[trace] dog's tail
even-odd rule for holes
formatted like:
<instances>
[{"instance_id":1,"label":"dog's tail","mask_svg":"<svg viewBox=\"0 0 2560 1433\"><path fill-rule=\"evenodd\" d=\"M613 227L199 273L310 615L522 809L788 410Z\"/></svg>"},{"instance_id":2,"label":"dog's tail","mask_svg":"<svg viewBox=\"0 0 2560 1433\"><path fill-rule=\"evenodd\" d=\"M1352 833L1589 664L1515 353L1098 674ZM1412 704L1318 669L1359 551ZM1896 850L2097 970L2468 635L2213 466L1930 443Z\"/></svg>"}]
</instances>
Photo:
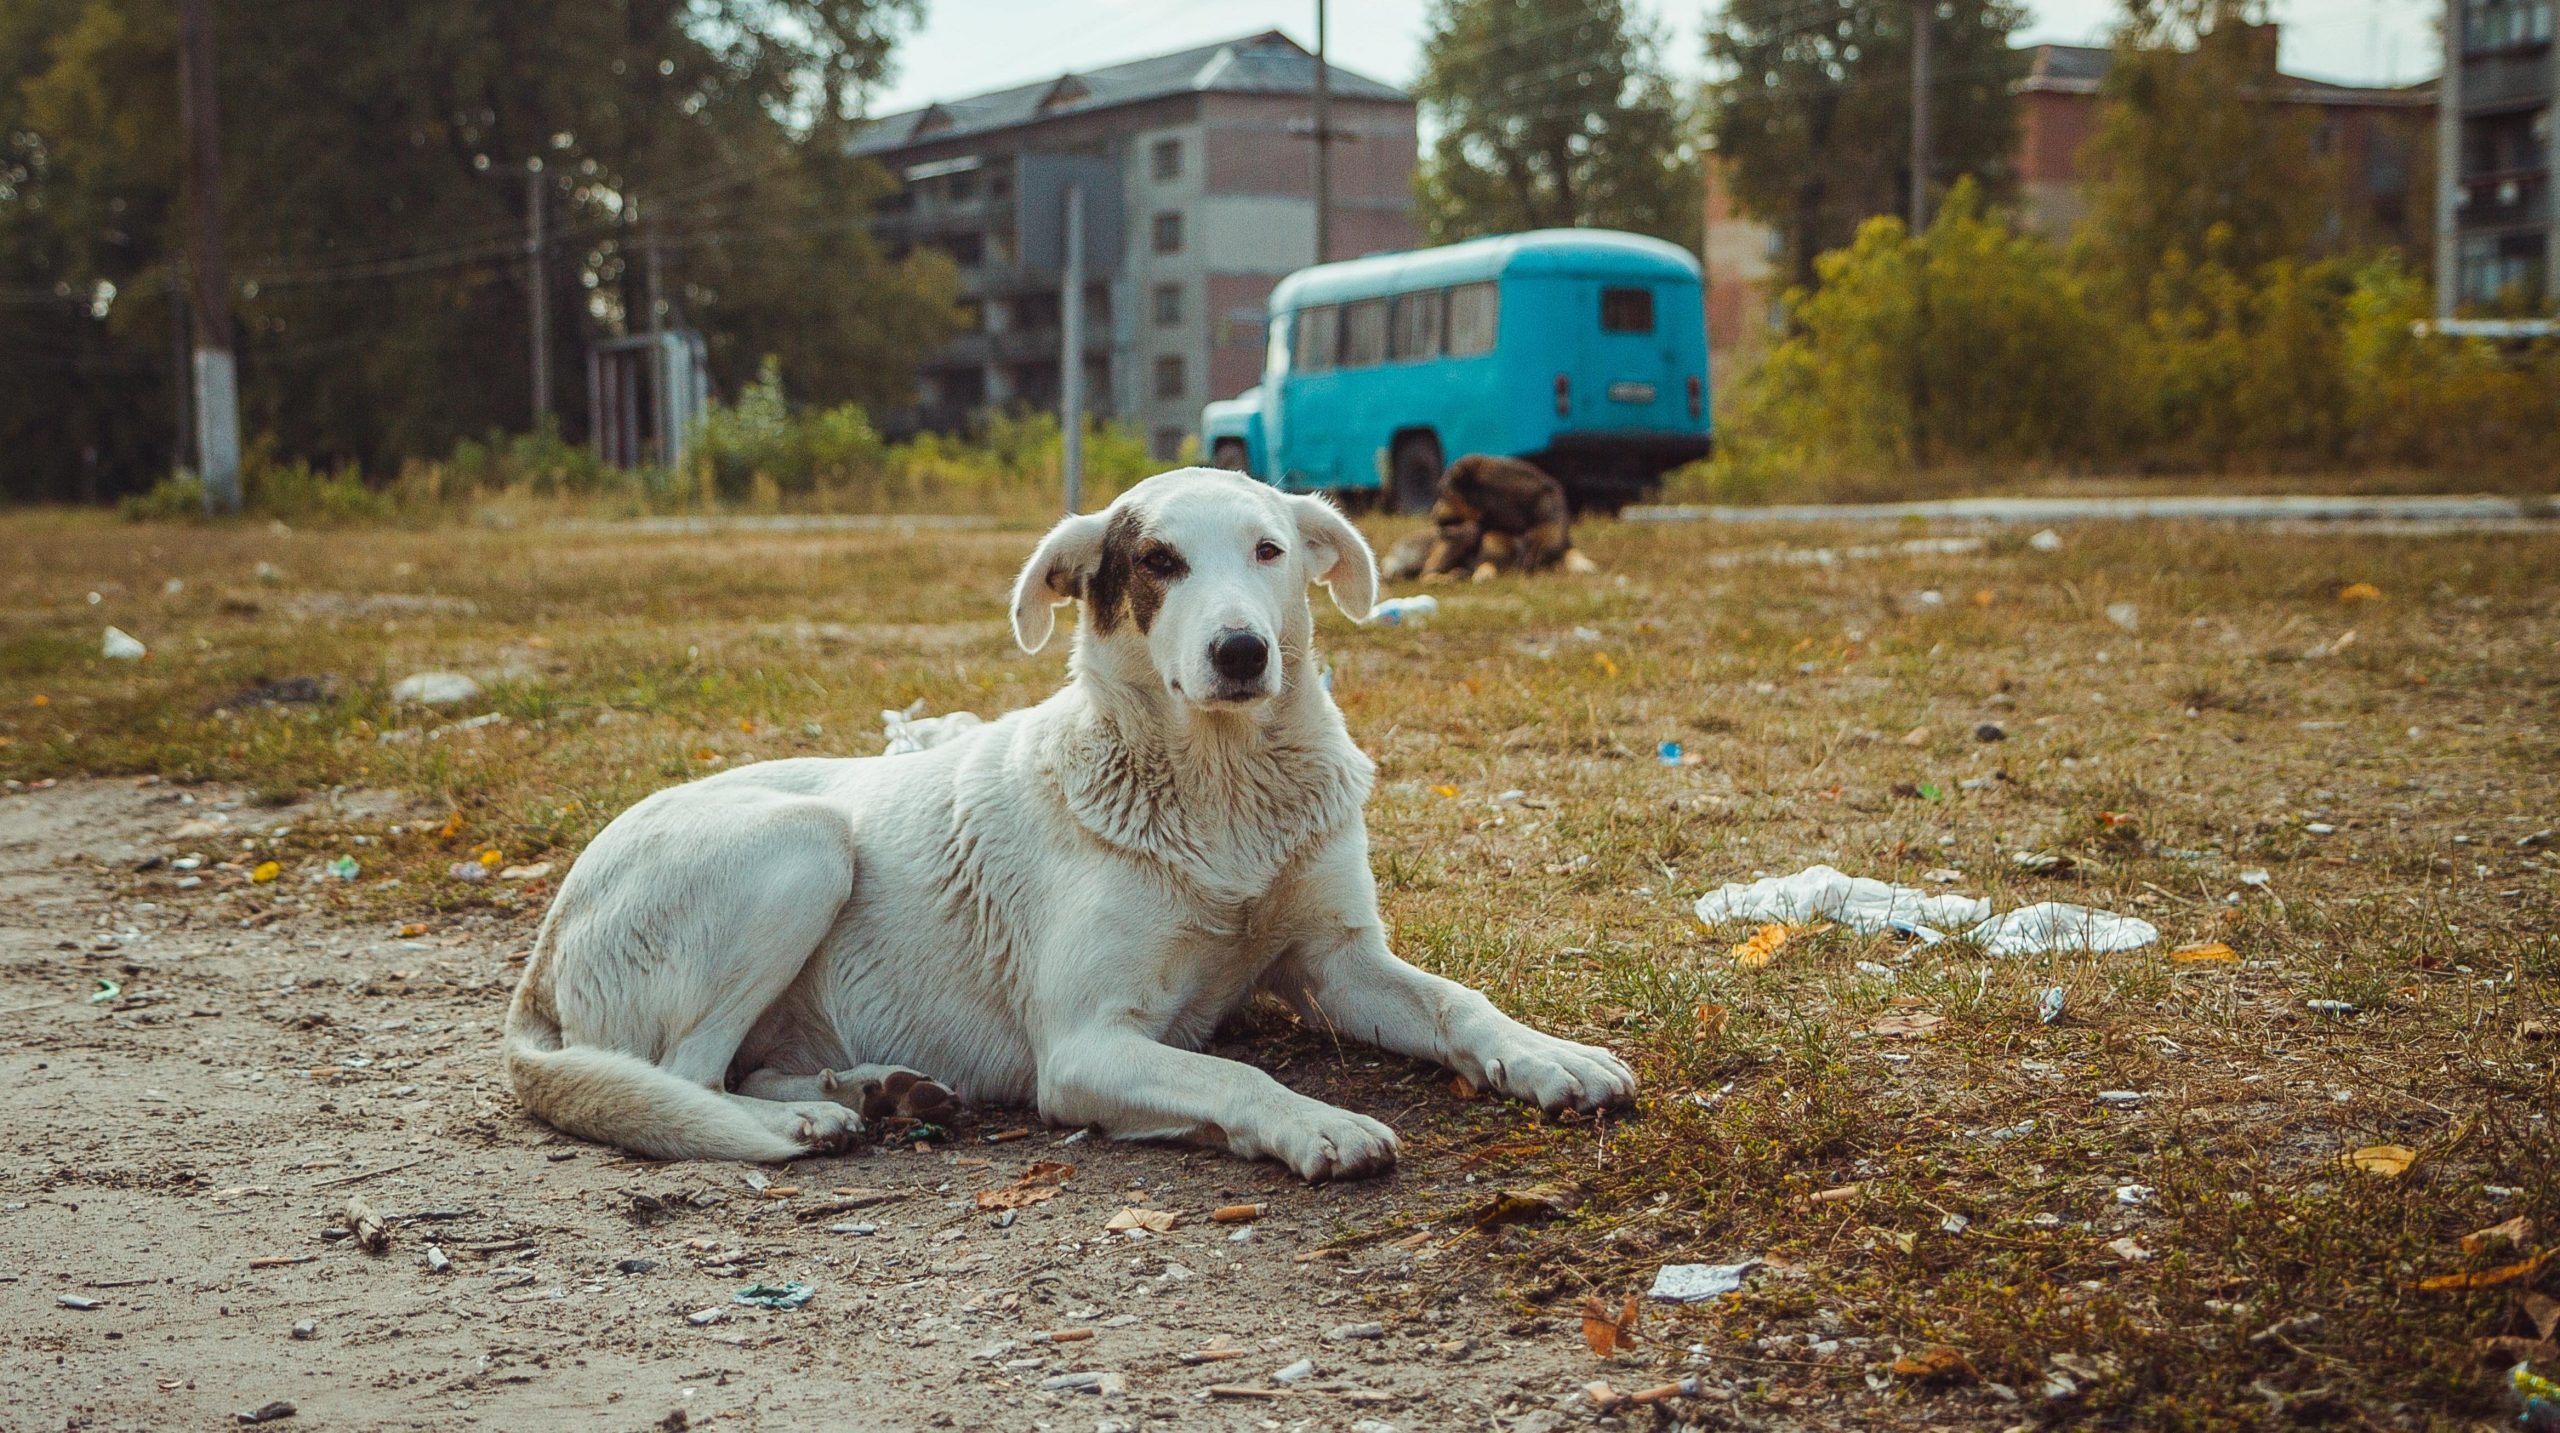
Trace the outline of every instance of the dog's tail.
<instances>
[{"instance_id":1,"label":"dog's tail","mask_svg":"<svg viewBox=\"0 0 2560 1433\"><path fill-rule=\"evenodd\" d=\"M506 1069L520 1101L533 1115L568 1133L660 1159L727 1159L764 1162L790 1160L812 1152L801 1144L765 1128L726 1095L687 1082L653 1064L623 1052L588 1046L564 1047L561 1027L547 1000L537 1000L530 979L517 992L505 1020L503 1042Z\"/></svg>"}]
</instances>

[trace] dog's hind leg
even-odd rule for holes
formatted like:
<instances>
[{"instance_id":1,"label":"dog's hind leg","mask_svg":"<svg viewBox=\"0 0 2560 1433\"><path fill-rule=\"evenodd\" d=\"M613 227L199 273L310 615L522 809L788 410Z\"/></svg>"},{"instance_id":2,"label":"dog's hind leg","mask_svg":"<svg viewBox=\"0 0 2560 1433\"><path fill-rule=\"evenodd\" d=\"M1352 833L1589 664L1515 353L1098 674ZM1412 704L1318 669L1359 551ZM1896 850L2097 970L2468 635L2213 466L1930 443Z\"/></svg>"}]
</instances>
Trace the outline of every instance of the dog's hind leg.
<instances>
[{"instance_id":1,"label":"dog's hind leg","mask_svg":"<svg viewBox=\"0 0 2560 1433\"><path fill-rule=\"evenodd\" d=\"M900 1066L868 1064L810 1074L786 1074L770 1069L756 1070L738 1082L739 1093L757 1098L785 1102L817 1100L832 1101L858 1111L867 1122L901 1116L929 1120L947 1117L958 1104L957 1097L946 1087L918 1071Z\"/></svg>"},{"instance_id":2,"label":"dog's hind leg","mask_svg":"<svg viewBox=\"0 0 2560 1433\"><path fill-rule=\"evenodd\" d=\"M628 813L592 845L565 882L508 1019L507 1059L519 1096L533 1113L569 1132L662 1158L784 1159L844 1143L863 1126L858 1112L831 1100L776 1101L725 1090L727 1072L746 1035L803 969L850 895L856 862L842 818L817 803L754 793L721 792Z\"/></svg>"}]
</instances>

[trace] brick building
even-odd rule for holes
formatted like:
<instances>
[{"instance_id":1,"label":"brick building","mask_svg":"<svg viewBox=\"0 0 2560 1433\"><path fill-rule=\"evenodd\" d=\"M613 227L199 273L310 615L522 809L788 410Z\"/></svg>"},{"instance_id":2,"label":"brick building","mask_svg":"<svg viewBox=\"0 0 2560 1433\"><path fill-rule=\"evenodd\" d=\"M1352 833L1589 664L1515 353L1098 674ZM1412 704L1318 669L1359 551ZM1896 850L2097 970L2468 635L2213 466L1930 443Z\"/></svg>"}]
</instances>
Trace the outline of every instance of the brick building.
<instances>
[{"instance_id":1,"label":"brick building","mask_svg":"<svg viewBox=\"0 0 2560 1433\"><path fill-rule=\"evenodd\" d=\"M1055 407L1059 392L1064 191L1081 187L1086 218L1086 394L1095 414L1133 422L1163 458L1196 432L1201 404L1248 388L1262 370L1263 303L1279 278L1316 260L1312 172L1313 56L1277 30L881 117L854 144L902 181L874 223L891 251L936 246L957 262L972 326L924 365L918 408L893 426L951 428L989 407ZM1393 86L1331 66L1331 259L1414 246L1419 236L1409 208L1418 145L1414 102Z\"/></svg>"}]
</instances>

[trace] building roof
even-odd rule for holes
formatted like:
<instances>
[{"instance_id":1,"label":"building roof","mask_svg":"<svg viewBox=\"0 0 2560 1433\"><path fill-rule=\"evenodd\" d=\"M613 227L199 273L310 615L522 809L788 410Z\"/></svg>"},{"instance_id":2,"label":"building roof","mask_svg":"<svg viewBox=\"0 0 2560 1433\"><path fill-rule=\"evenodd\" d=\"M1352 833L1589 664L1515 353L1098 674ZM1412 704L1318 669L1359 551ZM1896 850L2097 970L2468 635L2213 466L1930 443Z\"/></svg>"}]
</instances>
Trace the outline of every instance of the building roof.
<instances>
[{"instance_id":1,"label":"building roof","mask_svg":"<svg viewBox=\"0 0 2560 1433\"><path fill-rule=\"evenodd\" d=\"M2019 86L2022 93L2098 94L2112 68L2116 53L2109 47L2046 43L2033 46L2029 73ZM2290 102L2335 105L2422 108L2433 105L2434 81L2398 87L2346 85L2278 72L2276 97Z\"/></svg>"},{"instance_id":2,"label":"building roof","mask_svg":"<svg viewBox=\"0 0 2560 1433\"><path fill-rule=\"evenodd\" d=\"M876 119L853 142L856 153L880 153L920 142L988 133L1070 113L1083 113L1181 94L1214 93L1297 95L1313 93L1314 56L1281 31L1270 30L1218 43L1080 72L1006 89L940 102ZM1408 97L1395 86L1328 64L1329 89L1336 98L1405 101Z\"/></svg>"}]
</instances>

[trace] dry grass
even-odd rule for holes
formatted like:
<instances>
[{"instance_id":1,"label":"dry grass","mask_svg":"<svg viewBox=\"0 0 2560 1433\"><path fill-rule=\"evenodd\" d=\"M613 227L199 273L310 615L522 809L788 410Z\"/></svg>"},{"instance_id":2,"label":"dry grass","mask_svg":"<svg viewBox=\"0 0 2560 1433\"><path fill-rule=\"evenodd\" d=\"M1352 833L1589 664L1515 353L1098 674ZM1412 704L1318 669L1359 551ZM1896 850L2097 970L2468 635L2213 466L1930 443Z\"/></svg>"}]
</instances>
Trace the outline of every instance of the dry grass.
<instances>
[{"instance_id":1,"label":"dry grass","mask_svg":"<svg viewBox=\"0 0 2560 1433\"><path fill-rule=\"evenodd\" d=\"M2512 1332L2517 1290L2422 1292L2419 1278L2522 1258L2463 1255L2458 1236L2523 1213L2543 1248L2560 1239L2560 1046L2530 1030L2560 1028L2560 892L2540 829L2556 824L2560 537L2499 535L2398 541L2208 529L2090 528L2049 554L2005 533L1978 550L1812 565L1757 560L1768 534L1595 525L1583 536L1614 577L1443 590L1444 615L1422 628L1325 628L1337 696L1382 773L1371 813L1381 884L1404 952L1551 1026L1604 1037L1638 1061L1649 1087L1638 1118L1560 1127L1445 1095L1405 1121L1419 1149L1499 1179L1569 1175L1592 1193L1572 1220L1476 1237L1525 1320L1560 1328L1587 1294L1640 1288L1658 1263L1765 1255L1778 1266L1733 1301L1648 1317L1653 1357L1693 1342L1762 1377L1757 1405L1819 1423L1932 1413L1979 1424L2098 1414L2130 1427L2239 1427L2283 1420L2455 1426L2501 1407L2472 1340ZM286 902L392 921L493 903L531 919L543 887L456 882L445 868L492 848L507 862L560 861L645 791L735 760L871 749L881 707L1006 709L1052 688L1059 661L1012 650L1000 601L1027 532L675 536L560 531L288 534L258 527L138 528L35 515L0 524L0 773L19 781L86 772L243 780L276 795L342 784L406 792L409 818L221 851L197 897L248 919ZM2239 963L2176 965L2160 951L2002 961L1829 932L1745 972L1688 909L1705 888L1816 861L1906 881L1944 865L2001 902L2063 898L2146 915L2174 945L2227 941ZM461 733L387 699L392 681L422 668L474 672L507 722ZM1892 1356L1943 1343L2022 1400L1893 1377ZM320 677L326 700L263 708L236 699L263 680ZM2341 1152L2380 1143L2418 1152L2397 1179L2341 1168ZM1901 1006L1945 1017L1930 1039L1873 1039L1866 1027ZM152 644L140 666L96 655L109 621ZM2071 879L2020 874L2020 850L2074 855ZM367 866L352 886L305 878L341 852ZM2039 1024L2037 992L2060 985L2066 1017ZM2098 1106L2098 1090L2142 1091L2136 1110ZM1320 1061L1303 1033L1274 1058ZM2083 1390L2048 1400L2056 1370Z\"/></svg>"}]
</instances>

